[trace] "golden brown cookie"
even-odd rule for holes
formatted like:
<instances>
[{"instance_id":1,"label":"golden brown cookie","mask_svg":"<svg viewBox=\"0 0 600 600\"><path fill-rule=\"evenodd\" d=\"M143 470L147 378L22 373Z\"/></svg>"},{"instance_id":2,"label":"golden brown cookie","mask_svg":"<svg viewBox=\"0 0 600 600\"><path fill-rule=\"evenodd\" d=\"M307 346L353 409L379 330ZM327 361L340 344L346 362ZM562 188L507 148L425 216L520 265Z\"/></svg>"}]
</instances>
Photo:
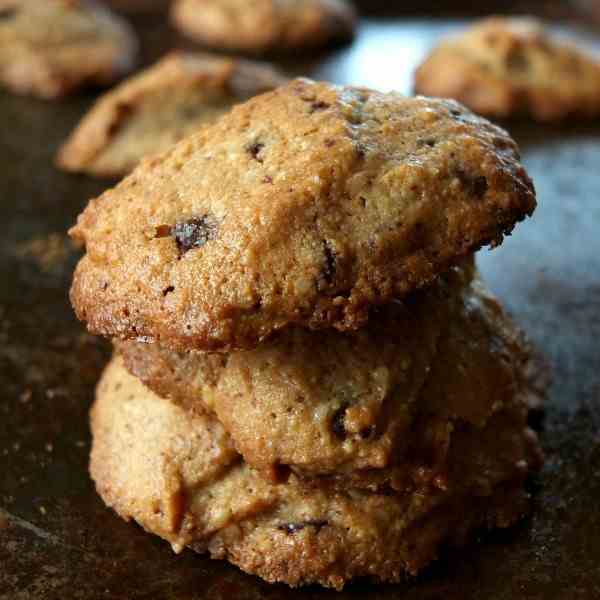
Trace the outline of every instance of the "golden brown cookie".
<instances>
[{"instance_id":1,"label":"golden brown cookie","mask_svg":"<svg viewBox=\"0 0 600 600\"><path fill-rule=\"evenodd\" d=\"M353 330L365 325L372 305L382 305L432 281L436 275L485 244L498 245L515 224L535 209L533 185L519 161L517 147L507 133L450 101L416 98L298 80L243 104L211 126L186 139L160 157L145 161L122 183L91 202L70 232L74 239L86 245L87 253L77 267L70 297L78 315L93 332L113 337L159 341L167 347L219 351L252 347L278 329L294 324L317 329Z\"/></svg>"},{"instance_id":2,"label":"golden brown cookie","mask_svg":"<svg viewBox=\"0 0 600 600\"><path fill-rule=\"evenodd\" d=\"M526 428L526 407L516 405L498 412L483 429L466 426L454 436L442 487L427 483L406 492L381 494L358 489L332 490L325 486L308 488L292 475L285 484L271 485L237 457L221 427L210 418L186 413L183 409L152 394L125 370L118 358L107 369L100 384L92 416L93 445L90 470L104 501L126 519L134 519L146 529L168 540L177 552L188 546L217 558L226 558L243 569L271 581L282 581L293 586L316 583L340 589L351 578L365 576L377 581L396 581L418 572L438 556L441 545L462 545L476 528L509 527L528 510L528 499L523 483L529 472L539 466L540 453L535 434Z\"/></svg>"},{"instance_id":3,"label":"golden brown cookie","mask_svg":"<svg viewBox=\"0 0 600 600\"><path fill-rule=\"evenodd\" d=\"M560 41L544 30L541 23L531 18L509 18L493 17L480 22L460 36L442 42L415 72L415 89L417 93L433 96L454 98L480 114L492 117L504 118L518 116L530 116L539 121L554 121L569 117L592 117L600 114L600 61L570 44Z\"/></svg>"},{"instance_id":4,"label":"golden brown cookie","mask_svg":"<svg viewBox=\"0 0 600 600\"><path fill-rule=\"evenodd\" d=\"M540 392L532 387L526 369L531 356L518 331L493 297L484 289L470 262L453 270L429 288L381 309L370 321L367 327L349 334L332 331L317 332L291 327L253 350L234 352L228 355L179 354L154 345L126 342L117 344L128 368L155 392L192 411L213 414L221 421L245 460L265 476L277 480L291 471L303 479L330 477L345 486L350 479L354 486L403 488L417 477L425 477L423 462L414 460L415 454L430 456L429 475L435 479L440 464L444 464L454 428L466 425L482 428L495 413L515 402L533 404ZM423 447L423 427L437 431L428 448Z\"/></svg>"},{"instance_id":5,"label":"golden brown cookie","mask_svg":"<svg viewBox=\"0 0 600 600\"><path fill-rule=\"evenodd\" d=\"M67 170L80 171L99 176L119 176L129 173L145 155L159 154L187 135L196 131L204 124L214 121L234 106L257 94L273 89L285 82L285 78L270 67L264 64L206 54L189 54L173 52L145 71L133 77L105 95L95 104L60 150L57 159L58 165Z\"/></svg>"},{"instance_id":6,"label":"golden brown cookie","mask_svg":"<svg viewBox=\"0 0 600 600\"><path fill-rule=\"evenodd\" d=\"M174 25L187 36L201 43L218 49L239 50L253 53L318 47L334 41L352 39L356 18L355 12L348 0L255 0L251 2L244 0L175 0L171 14Z\"/></svg>"},{"instance_id":7,"label":"golden brown cookie","mask_svg":"<svg viewBox=\"0 0 600 600\"><path fill-rule=\"evenodd\" d=\"M32 95L47 99L63 96L87 85L109 85L132 69L135 61L138 45L134 33L126 23L92 0L0 0L0 83L15 93Z\"/></svg>"}]
</instances>

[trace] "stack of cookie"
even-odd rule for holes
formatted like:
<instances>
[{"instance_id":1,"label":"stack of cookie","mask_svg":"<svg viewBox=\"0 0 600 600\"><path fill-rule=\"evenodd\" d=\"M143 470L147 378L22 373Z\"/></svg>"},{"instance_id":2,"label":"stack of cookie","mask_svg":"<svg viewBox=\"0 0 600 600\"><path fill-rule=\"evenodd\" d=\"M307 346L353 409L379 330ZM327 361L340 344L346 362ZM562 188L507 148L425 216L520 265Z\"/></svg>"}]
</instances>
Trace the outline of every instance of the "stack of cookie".
<instances>
[{"instance_id":1,"label":"stack of cookie","mask_svg":"<svg viewBox=\"0 0 600 600\"><path fill-rule=\"evenodd\" d=\"M93 445L91 471L101 497L121 515L169 541L177 552L187 546L228 560L266 579L296 585L314 582L338 588L355 576L390 582L418 572L435 558L443 544L461 545L475 529L510 526L527 511L526 477L542 463L537 438L527 427L528 409L541 398L532 378L533 360L522 336L478 278L472 255L481 245L495 245L535 208L534 188L519 162L516 145L505 132L451 101L416 98L297 80L237 107L215 124L186 139L158 158L148 159L116 187L90 203L70 233L87 251L76 270L71 295L76 312L92 331L115 339L116 354L100 381L92 414Z\"/></svg>"}]
</instances>

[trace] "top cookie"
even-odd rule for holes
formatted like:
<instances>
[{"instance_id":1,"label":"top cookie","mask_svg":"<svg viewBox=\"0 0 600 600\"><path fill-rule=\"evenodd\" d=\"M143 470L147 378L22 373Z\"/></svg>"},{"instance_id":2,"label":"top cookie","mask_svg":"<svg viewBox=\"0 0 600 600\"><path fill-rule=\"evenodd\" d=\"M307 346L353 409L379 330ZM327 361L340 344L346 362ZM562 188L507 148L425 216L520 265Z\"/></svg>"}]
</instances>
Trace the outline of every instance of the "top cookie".
<instances>
[{"instance_id":1,"label":"top cookie","mask_svg":"<svg viewBox=\"0 0 600 600\"><path fill-rule=\"evenodd\" d=\"M173 6L171 15L174 25L191 38L215 48L253 52L260 52L322 46L332 41L352 38L356 17L351 5L344 0L255 0L251 2L244 0L177 0Z\"/></svg>"},{"instance_id":2,"label":"top cookie","mask_svg":"<svg viewBox=\"0 0 600 600\"><path fill-rule=\"evenodd\" d=\"M463 256L488 243L498 244L517 222L535 209L533 185L518 160L517 146L505 132L450 101L406 97L297 79L273 92L254 98L217 122L186 139L159 158L143 161L130 177L89 204L70 234L87 246L87 253L77 267L70 295L77 313L93 332L121 338L147 338L175 349L226 350L252 347L274 331L293 323L314 328L356 329L366 323L370 306L385 303L429 282Z\"/></svg>"},{"instance_id":3,"label":"top cookie","mask_svg":"<svg viewBox=\"0 0 600 600\"><path fill-rule=\"evenodd\" d=\"M156 64L110 91L97 102L60 150L57 159L59 166L71 171L81 171L100 176L119 176L130 172L144 155L162 153L172 144L198 129L201 125L215 120L234 106L257 94L273 89L287 80L267 65L243 60L204 54L172 52Z\"/></svg>"},{"instance_id":4,"label":"top cookie","mask_svg":"<svg viewBox=\"0 0 600 600\"><path fill-rule=\"evenodd\" d=\"M126 23L91 1L81 0L0 0L0 83L15 93L33 95L48 99L63 96L85 85L108 85L129 71L133 66L137 51L137 41L132 30Z\"/></svg>"},{"instance_id":5,"label":"top cookie","mask_svg":"<svg viewBox=\"0 0 600 600\"><path fill-rule=\"evenodd\" d=\"M505 18L496 17L483 20L461 36L442 42L417 70L415 77L415 92L433 96L455 98L480 114L501 118L528 115L540 121L550 121L562 119L568 116L591 117L600 114L600 62L571 45L558 41L546 33L538 21L528 18Z\"/></svg>"}]
</instances>

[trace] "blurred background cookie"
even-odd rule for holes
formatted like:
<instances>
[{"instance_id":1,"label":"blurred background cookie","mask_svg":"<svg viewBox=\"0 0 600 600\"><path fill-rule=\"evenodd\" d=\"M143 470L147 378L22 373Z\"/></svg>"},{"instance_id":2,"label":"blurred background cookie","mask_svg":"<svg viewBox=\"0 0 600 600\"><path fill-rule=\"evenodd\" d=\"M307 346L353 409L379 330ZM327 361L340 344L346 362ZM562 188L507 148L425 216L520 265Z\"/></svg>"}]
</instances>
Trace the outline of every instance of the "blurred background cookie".
<instances>
[{"instance_id":1,"label":"blurred background cookie","mask_svg":"<svg viewBox=\"0 0 600 600\"><path fill-rule=\"evenodd\" d=\"M196 54L173 52L145 71L124 82L118 87L99 99L61 148L57 157L57 164L65 170L83 172L98 176L121 176L132 170L144 155L158 155L183 137L195 131L203 124L213 121L230 110L232 106L260 93L271 90L287 80L268 65L206 54Z\"/></svg>"},{"instance_id":2,"label":"blurred background cookie","mask_svg":"<svg viewBox=\"0 0 600 600\"><path fill-rule=\"evenodd\" d=\"M354 31L356 14L348 0L256 0L252 2L245 0L176 0L171 11L172 21L179 30L190 38L208 46L228 50L238 50L253 53L319 47L335 41L351 39Z\"/></svg>"},{"instance_id":3,"label":"blurred background cookie","mask_svg":"<svg viewBox=\"0 0 600 600\"><path fill-rule=\"evenodd\" d=\"M540 22L532 18L509 18L493 17L480 22L460 36L442 42L415 72L415 92L426 95L453 98L462 102L476 112L487 116L500 118L528 116L540 121L553 121L571 117L593 117L600 114L600 60L570 44L557 39L544 29Z\"/></svg>"},{"instance_id":4,"label":"blurred background cookie","mask_svg":"<svg viewBox=\"0 0 600 600\"><path fill-rule=\"evenodd\" d=\"M90 0L0 0L0 84L19 94L28 94L48 99L64 96L84 86L109 85L131 70L135 63L138 47L137 39L132 29L122 19L111 14L101 5Z\"/></svg>"}]
</instances>

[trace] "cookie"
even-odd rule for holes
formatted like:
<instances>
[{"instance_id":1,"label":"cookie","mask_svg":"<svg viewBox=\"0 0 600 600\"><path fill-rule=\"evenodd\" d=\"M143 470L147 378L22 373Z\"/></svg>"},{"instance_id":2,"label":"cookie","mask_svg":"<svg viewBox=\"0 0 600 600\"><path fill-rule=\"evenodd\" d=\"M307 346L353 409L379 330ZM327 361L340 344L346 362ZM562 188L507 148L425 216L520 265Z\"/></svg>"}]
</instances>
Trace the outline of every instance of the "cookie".
<instances>
[{"instance_id":1,"label":"cookie","mask_svg":"<svg viewBox=\"0 0 600 600\"><path fill-rule=\"evenodd\" d=\"M482 428L496 412L515 402L535 404L541 394L529 384L530 376L525 370L531 357L521 335L493 297L483 288L471 262L453 270L428 289L411 295L404 303L395 303L381 309L366 328L350 334L331 331L315 332L293 326L253 350L236 352L227 355L179 354L154 345L126 342L117 345L128 369L155 392L190 410L217 415L246 461L269 479L283 480L290 472L305 479L329 477L343 486L401 488L411 484L415 477L425 477L421 463L416 474L412 456L424 453L432 457L429 474L436 478L437 464L445 461L453 430L467 425ZM423 427L439 432L430 449L423 448Z\"/></svg>"},{"instance_id":2,"label":"cookie","mask_svg":"<svg viewBox=\"0 0 600 600\"><path fill-rule=\"evenodd\" d=\"M186 413L183 409L152 394L125 370L119 358L109 366L100 384L92 414L93 445L90 470L102 499L125 519L132 519L170 542L177 552L188 546L217 558L226 558L243 569L271 581L281 581L294 586L315 583L340 589L347 580L364 575L378 581L395 581L418 572L437 557L441 544L461 545L475 528L510 526L527 511L528 501L523 485L528 473L539 466L540 454L535 435L526 427L524 406L498 412L482 430L465 427L454 438L442 488L427 484L400 494L381 494L349 488L342 491L321 487L307 488L292 475L285 484L271 485L234 454L222 428L208 417Z\"/></svg>"},{"instance_id":3,"label":"cookie","mask_svg":"<svg viewBox=\"0 0 600 600\"><path fill-rule=\"evenodd\" d=\"M572 45L555 38L545 30L539 21L529 18L508 18L494 17L479 22L464 34L441 43L415 72L415 92L433 96L454 98L480 114L500 118L529 116L539 121L555 121L570 117L593 117L600 114L600 61Z\"/></svg>"},{"instance_id":4,"label":"cookie","mask_svg":"<svg viewBox=\"0 0 600 600\"><path fill-rule=\"evenodd\" d=\"M173 5L171 13L172 22L182 33L199 42L214 48L254 53L319 47L335 41L343 41L353 38L356 19L355 11L347 0L256 0L250 3L245 0L177 0Z\"/></svg>"},{"instance_id":5,"label":"cookie","mask_svg":"<svg viewBox=\"0 0 600 600\"><path fill-rule=\"evenodd\" d=\"M277 330L292 324L318 329L354 330L366 324L371 306L384 304L432 281L436 275L485 244L495 245L536 207L533 185L519 161L517 147L506 132L475 116L454 102L374 92L299 79L233 109L228 115L184 140L162 156L144 162L115 188L92 200L71 231L72 238L86 245L87 253L76 269L70 297L78 315L93 332L112 337L158 341L171 348L222 351L253 347Z\"/></svg>"},{"instance_id":6,"label":"cookie","mask_svg":"<svg viewBox=\"0 0 600 600\"><path fill-rule=\"evenodd\" d=\"M257 94L270 90L284 83L285 79L269 66L242 60L203 54L188 54L173 52L144 72L135 76L109 92L95 104L60 150L57 159L58 165L66 170L84 172L99 176L120 176L129 173L144 156L161 153L187 135L196 131L204 124L214 121L234 106Z\"/></svg>"},{"instance_id":7,"label":"cookie","mask_svg":"<svg viewBox=\"0 0 600 600\"><path fill-rule=\"evenodd\" d=\"M87 85L109 85L132 69L136 58L138 45L134 33L126 23L92 1L80 0L0 0L0 84L15 93L37 96L46 99L61 97Z\"/></svg>"}]
</instances>

